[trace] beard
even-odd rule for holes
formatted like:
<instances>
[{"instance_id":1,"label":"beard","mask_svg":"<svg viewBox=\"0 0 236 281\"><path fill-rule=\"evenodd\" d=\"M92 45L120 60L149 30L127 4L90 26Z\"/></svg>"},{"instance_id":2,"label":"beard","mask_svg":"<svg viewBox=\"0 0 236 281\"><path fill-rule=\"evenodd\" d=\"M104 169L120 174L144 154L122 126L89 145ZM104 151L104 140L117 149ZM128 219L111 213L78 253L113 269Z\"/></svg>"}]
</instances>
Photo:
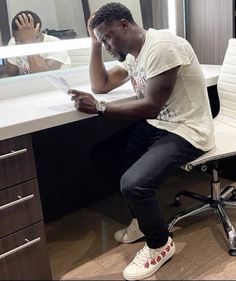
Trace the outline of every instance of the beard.
<instances>
[{"instance_id":1,"label":"beard","mask_svg":"<svg viewBox=\"0 0 236 281\"><path fill-rule=\"evenodd\" d=\"M127 55L123 53L119 52L118 55L118 61L121 62L125 61Z\"/></svg>"},{"instance_id":2,"label":"beard","mask_svg":"<svg viewBox=\"0 0 236 281\"><path fill-rule=\"evenodd\" d=\"M120 51L114 50L114 51L110 53L109 51L109 53L116 59L120 62L121 62L125 61L127 54L124 53Z\"/></svg>"}]
</instances>

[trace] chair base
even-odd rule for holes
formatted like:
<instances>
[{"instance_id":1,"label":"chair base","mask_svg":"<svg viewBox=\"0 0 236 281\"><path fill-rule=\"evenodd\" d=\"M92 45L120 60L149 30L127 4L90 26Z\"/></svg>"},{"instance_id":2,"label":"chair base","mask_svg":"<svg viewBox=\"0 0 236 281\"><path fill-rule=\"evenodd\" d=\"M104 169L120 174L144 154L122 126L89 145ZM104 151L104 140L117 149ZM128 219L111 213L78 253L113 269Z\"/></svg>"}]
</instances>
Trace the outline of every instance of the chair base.
<instances>
[{"instance_id":1,"label":"chair base","mask_svg":"<svg viewBox=\"0 0 236 281\"><path fill-rule=\"evenodd\" d=\"M176 215L169 221L168 226L169 232L177 222L182 219L202 212L208 210L212 210L217 213L220 219L229 243L229 249L228 253L232 256L236 256L236 233L234 228L228 216L225 211L224 207L236 207L236 200L235 202L236 194L236 187L232 186L227 186L221 190L220 188L220 184L218 176L218 171L213 168L212 171L211 192L211 196L205 196L191 192L187 191L183 191L178 193L175 198L174 206L178 206L181 205L179 201L181 196L185 196L203 203L195 207L190 208L181 212ZM231 196L229 200L226 199L230 194Z\"/></svg>"}]
</instances>

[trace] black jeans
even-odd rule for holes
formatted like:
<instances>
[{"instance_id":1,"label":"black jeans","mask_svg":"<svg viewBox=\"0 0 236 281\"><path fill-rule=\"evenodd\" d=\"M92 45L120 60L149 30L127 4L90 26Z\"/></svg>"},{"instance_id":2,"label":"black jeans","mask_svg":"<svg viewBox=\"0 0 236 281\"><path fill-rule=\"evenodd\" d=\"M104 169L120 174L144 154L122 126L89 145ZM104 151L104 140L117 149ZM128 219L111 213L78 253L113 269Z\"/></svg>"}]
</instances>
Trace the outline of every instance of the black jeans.
<instances>
[{"instance_id":1,"label":"black jeans","mask_svg":"<svg viewBox=\"0 0 236 281\"><path fill-rule=\"evenodd\" d=\"M204 153L204 152L196 148L183 138L167 131L156 128L144 121L135 126L130 133L126 145L126 152L128 169L123 175L120 182L122 194L127 201L134 215L137 219L141 230L145 235L147 245L151 248L158 248L166 244L169 235L167 223L163 219L156 194L156 190L161 183L183 164L195 159Z\"/></svg>"}]
</instances>

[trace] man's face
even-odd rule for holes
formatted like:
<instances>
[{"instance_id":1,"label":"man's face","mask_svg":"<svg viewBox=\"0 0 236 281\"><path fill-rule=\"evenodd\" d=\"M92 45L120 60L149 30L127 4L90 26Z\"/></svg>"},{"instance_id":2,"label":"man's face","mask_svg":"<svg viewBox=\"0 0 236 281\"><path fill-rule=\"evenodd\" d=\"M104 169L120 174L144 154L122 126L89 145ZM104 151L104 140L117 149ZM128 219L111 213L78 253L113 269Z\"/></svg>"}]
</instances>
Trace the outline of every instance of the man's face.
<instances>
[{"instance_id":1,"label":"man's face","mask_svg":"<svg viewBox=\"0 0 236 281\"><path fill-rule=\"evenodd\" d=\"M97 26L94 30L94 32L98 40L99 41L103 43L105 48L108 53L121 62L124 61L128 53L127 47L128 43L125 37L125 31L124 27L120 21L115 21L115 22L107 24L103 23Z\"/></svg>"},{"instance_id":2,"label":"man's face","mask_svg":"<svg viewBox=\"0 0 236 281\"><path fill-rule=\"evenodd\" d=\"M41 35L39 23L36 26L33 21L33 17L27 17L25 16L27 15L24 14L20 15L16 21L15 20L18 30L13 30L12 34L16 42L16 44L22 44L29 43L40 42L41 40Z\"/></svg>"}]
</instances>

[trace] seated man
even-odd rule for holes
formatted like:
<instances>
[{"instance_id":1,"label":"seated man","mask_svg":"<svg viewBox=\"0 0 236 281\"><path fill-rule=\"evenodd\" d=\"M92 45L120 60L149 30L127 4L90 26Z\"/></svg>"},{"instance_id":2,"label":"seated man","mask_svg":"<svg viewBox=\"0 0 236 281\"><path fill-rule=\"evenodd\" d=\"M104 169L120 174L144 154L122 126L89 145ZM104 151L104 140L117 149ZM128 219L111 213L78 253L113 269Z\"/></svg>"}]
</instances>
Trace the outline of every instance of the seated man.
<instances>
[{"instance_id":1,"label":"seated man","mask_svg":"<svg viewBox=\"0 0 236 281\"><path fill-rule=\"evenodd\" d=\"M41 54L18 57L8 58L5 73L8 76L20 75L39 72L59 69L65 66L69 66L71 63L70 58L65 50L64 52L47 53ZM9 41L8 45L22 44L44 42L53 42L61 40L56 37L41 33L42 22L38 15L31 11L21 11L13 18L12 23L12 33L13 37Z\"/></svg>"},{"instance_id":2,"label":"seated man","mask_svg":"<svg viewBox=\"0 0 236 281\"><path fill-rule=\"evenodd\" d=\"M150 29L145 30L136 24L130 11L124 6L118 3L108 3L100 8L90 19L88 29L92 40L90 70L91 85L94 93L104 94L131 80L138 99L121 103L100 101L96 100L91 94L76 90L71 90L76 109L91 114L99 113L104 118L117 118L140 120L130 132L126 140L126 159L127 169L120 181L121 191L128 203L133 215L133 220L128 228L116 232L115 239L120 242L128 243L145 236L146 243L133 260L123 271L123 277L128 280L138 280L146 278L153 274L168 260L175 254L175 244L169 235L168 228L161 211L156 191L162 182L184 163L191 161L214 147L213 123L207 94L207 90L203 74L197 58L190 44L184 39L176 36L166 31ZM102 59L102 43L108 52L121 62L107 71Z\"/></svg>"}]
</instances>

